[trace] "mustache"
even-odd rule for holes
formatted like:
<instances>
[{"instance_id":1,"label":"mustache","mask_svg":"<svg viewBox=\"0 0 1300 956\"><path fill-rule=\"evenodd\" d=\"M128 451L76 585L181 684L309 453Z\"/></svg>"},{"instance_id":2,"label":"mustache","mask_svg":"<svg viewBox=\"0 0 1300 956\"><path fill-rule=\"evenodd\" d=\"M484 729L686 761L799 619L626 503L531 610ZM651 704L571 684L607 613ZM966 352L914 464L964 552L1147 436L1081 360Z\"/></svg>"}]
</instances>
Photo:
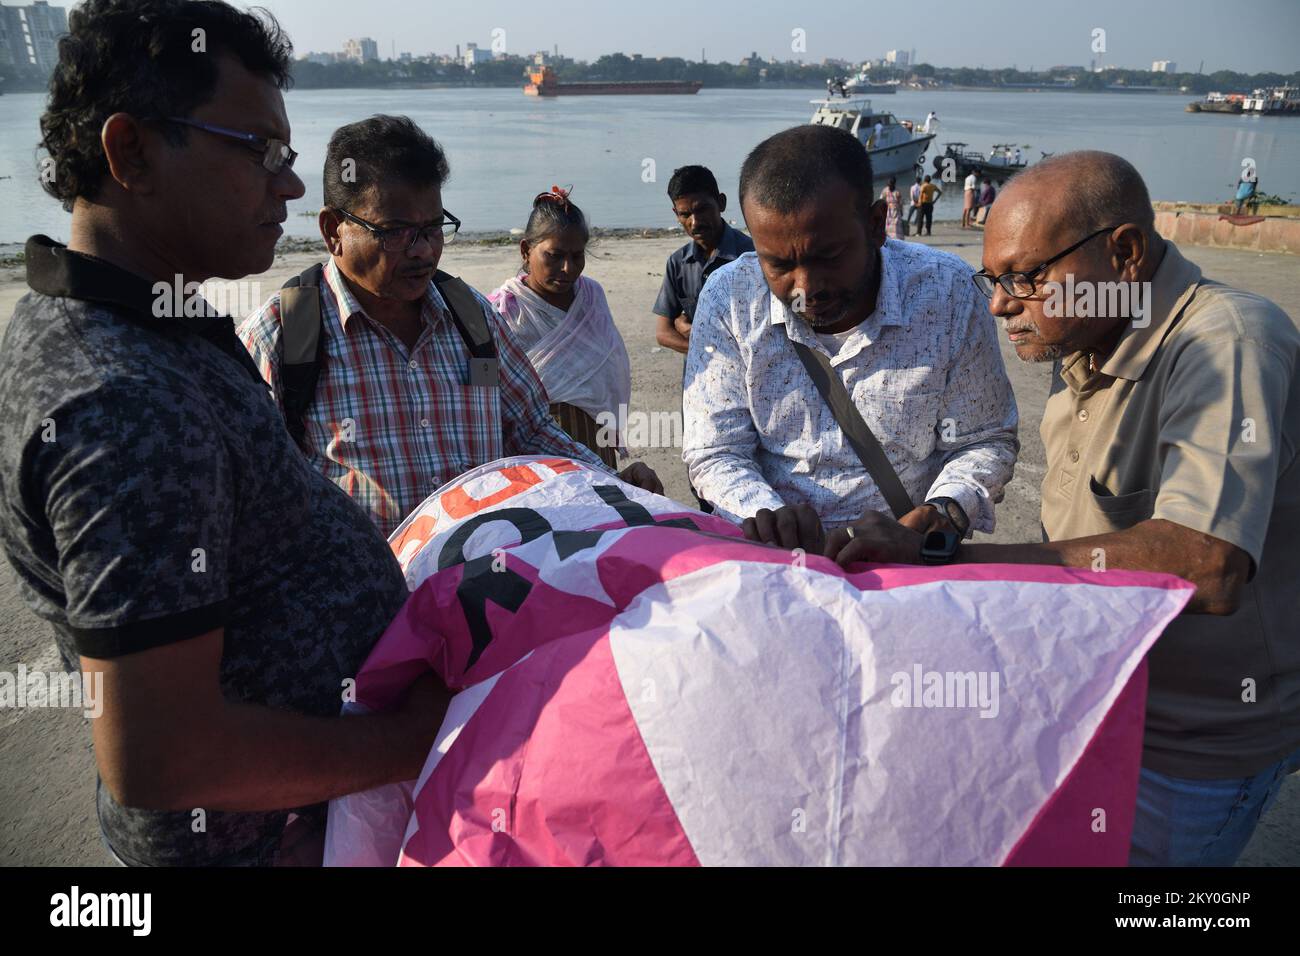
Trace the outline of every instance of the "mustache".
<instances>
[{"instance_id":1,"label":"mustache","mask_svg":"<svg viewBox=\"0 0 1300 956\"><path fill-rule=\"evenodd\" d=\"M1004 327L1007 334L1014 334L1024 332L1031 332L1035 334L1041 334L1039 329L1036 323L1024 323L1017 325L1008 325Z\"/></svg>"}]
</instances>

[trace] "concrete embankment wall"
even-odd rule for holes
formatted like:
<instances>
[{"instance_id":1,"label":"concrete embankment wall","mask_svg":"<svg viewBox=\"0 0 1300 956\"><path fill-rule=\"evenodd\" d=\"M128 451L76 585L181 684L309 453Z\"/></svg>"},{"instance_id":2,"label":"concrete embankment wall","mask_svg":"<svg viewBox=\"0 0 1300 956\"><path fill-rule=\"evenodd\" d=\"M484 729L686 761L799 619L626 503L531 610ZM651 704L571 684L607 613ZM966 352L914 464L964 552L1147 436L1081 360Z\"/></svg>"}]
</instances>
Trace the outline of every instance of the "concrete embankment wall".
<instances>
[{"instance_id":1,"label":"concrete embankment wall","mask_svg":"<svg viewBox=\"0 0 1300 956\"><path fill-rule=\"evenodd\" d=\"M1236 248L1300 255L1300 216L1267 216L1254 222L1236 224L1218 211L1202 211L1183 208L1160 208L1168 204L1156 203L1156 228L1160 235L1177 243Z\"/></svg>"}]
</instances>

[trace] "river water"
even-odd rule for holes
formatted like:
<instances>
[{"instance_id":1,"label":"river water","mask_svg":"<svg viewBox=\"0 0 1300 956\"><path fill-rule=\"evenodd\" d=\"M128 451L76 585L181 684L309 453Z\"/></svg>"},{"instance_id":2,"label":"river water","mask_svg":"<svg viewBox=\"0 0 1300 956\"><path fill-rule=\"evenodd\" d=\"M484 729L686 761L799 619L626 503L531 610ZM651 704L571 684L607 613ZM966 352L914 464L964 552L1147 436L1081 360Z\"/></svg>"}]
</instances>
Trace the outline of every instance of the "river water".
<instances>
[{"instance_id":1,"label":"river water","mask_svg":"<svg viewBox=\"0 0 1300 956\"><path fill-rule=\"evenodd\" d=\"M705 90L694 96L593 96L540 100L513 89L365 90L300 90L285 97L307 195L290 209L289 235L316 236L315 212L321 201L320 171L328 138L337 126L379 112L406 113L444 144L453 174L444 192L445 207L462 219L467 233L522 227L533 196L555 184L574 186L573 197L597 227L666 227L675 225L665 190L674 167L699 162L713 169L724 192L735 198L739 167L747 151L767 135L810 119L819 90ZM1245 157L1256 161L1261 190L1296 200L1300 193L1300 119L1185 113L1190 95L907 91L872 98L875 105L918 123L933 109L941 125L926 166L948 141L962 141L986 154L993 143L1018 142L1033 161L1046 153L1091 147L1116 152L1133 162L1147 180L1153 198L1204 202L1230 199ZM15 243L38 231L66 240L69 218L37 185L37 121L44 101L41 94L0 95L0 243ZM960 185L954 184L940 202L937 218L957 218L960 208ZM740 220L734 201L727 218Z\"/></svg>"}]
</instances>

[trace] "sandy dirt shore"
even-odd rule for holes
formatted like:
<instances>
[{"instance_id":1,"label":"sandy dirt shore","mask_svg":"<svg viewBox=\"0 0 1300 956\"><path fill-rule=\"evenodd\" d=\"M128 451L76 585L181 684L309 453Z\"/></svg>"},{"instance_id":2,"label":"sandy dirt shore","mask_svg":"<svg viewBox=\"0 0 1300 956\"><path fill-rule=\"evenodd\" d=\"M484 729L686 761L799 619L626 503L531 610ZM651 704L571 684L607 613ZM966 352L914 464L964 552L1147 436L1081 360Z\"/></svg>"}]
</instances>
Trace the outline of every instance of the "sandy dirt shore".
<instances>
[{"instance_id":1,"label":"sandy dirt shore","mask_svg":"<svg viewBox=\"0 0 1300 956\"><path fill-rule=\"evenodd\" d=\"M0 865L100 865L107 862L98 837L93 798L94 765L87 722L74 710L0 711ZM666 257L685 237L659 235L652 238L600 237L589 246L587 274L604 285L616 322L627 344L632 364L632 412L673 416L679 412L683 357L656 345L651 307L660 284ZM1049 386L1049 366L1021 364L1003 338L1003 354L1020 409L1022 447L1014 478L998 511L993 542L1039 539L1039 487L1045 467L1038 427ZM1185 247L1181 250L1212 278L1265 295L1300 318L1300 271L1295 257L1216 248ZM52 670L58 666L49 629L24 608L8 563L0 561L0 670L14 672L21 661L30 669ZM1261 825L1241 862L1245 865L1300 865L1300 777L1290 778L1273 812ZM449 245L441 265L486 294L510 275L518 262L517 245L464 243ZM668 446L633 449L633 457L645 460L659 473L671 498L691 502L679 446ZM939 223L931 243L975 264L980 259L980 232L964 232L954 223ZM256 279L263 298L320 257L316 252L294 251L278 257L271 270ZM26 289L21 266L0 266L0 332Z\"/></svg>"}]
</instances>

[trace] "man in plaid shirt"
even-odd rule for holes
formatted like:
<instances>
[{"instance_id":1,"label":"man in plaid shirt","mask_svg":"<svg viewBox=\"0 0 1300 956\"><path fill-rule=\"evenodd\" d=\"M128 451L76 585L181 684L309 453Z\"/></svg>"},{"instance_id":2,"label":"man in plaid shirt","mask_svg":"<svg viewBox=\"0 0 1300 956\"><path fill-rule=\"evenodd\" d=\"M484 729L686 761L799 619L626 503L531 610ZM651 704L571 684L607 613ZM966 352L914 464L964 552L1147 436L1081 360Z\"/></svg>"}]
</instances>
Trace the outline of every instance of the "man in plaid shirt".
<instances>
[{"instance_id":1,"label":"man in plaid shirt","mask_svg":"<svg viewBox=\"0 0 1300 956\"><path fill-rule=\"evenodd\" d=\"M608 471L595 454L568 436L551 418L542 382L501 318L480 293L473 292L488 321L497 352L499 387L470 383L469 352L433 279L446 240L454 235L460 223L442 208L441 189L450 171L442 148L407 117L378 116L340 128L330 140L325 166L324 200L318 223L332 257L323 270L320 291L324 353L314 397L304 417L304 450L313 464L367 510L380 530L387 535L436 488L477 465L515 454L546 454L577 459ZM238 332L283 409L280 293L242 323ZM638 461L619 474L624 481L660 494L662 487L651 468Z\"/></svg>"}]
</instances>

